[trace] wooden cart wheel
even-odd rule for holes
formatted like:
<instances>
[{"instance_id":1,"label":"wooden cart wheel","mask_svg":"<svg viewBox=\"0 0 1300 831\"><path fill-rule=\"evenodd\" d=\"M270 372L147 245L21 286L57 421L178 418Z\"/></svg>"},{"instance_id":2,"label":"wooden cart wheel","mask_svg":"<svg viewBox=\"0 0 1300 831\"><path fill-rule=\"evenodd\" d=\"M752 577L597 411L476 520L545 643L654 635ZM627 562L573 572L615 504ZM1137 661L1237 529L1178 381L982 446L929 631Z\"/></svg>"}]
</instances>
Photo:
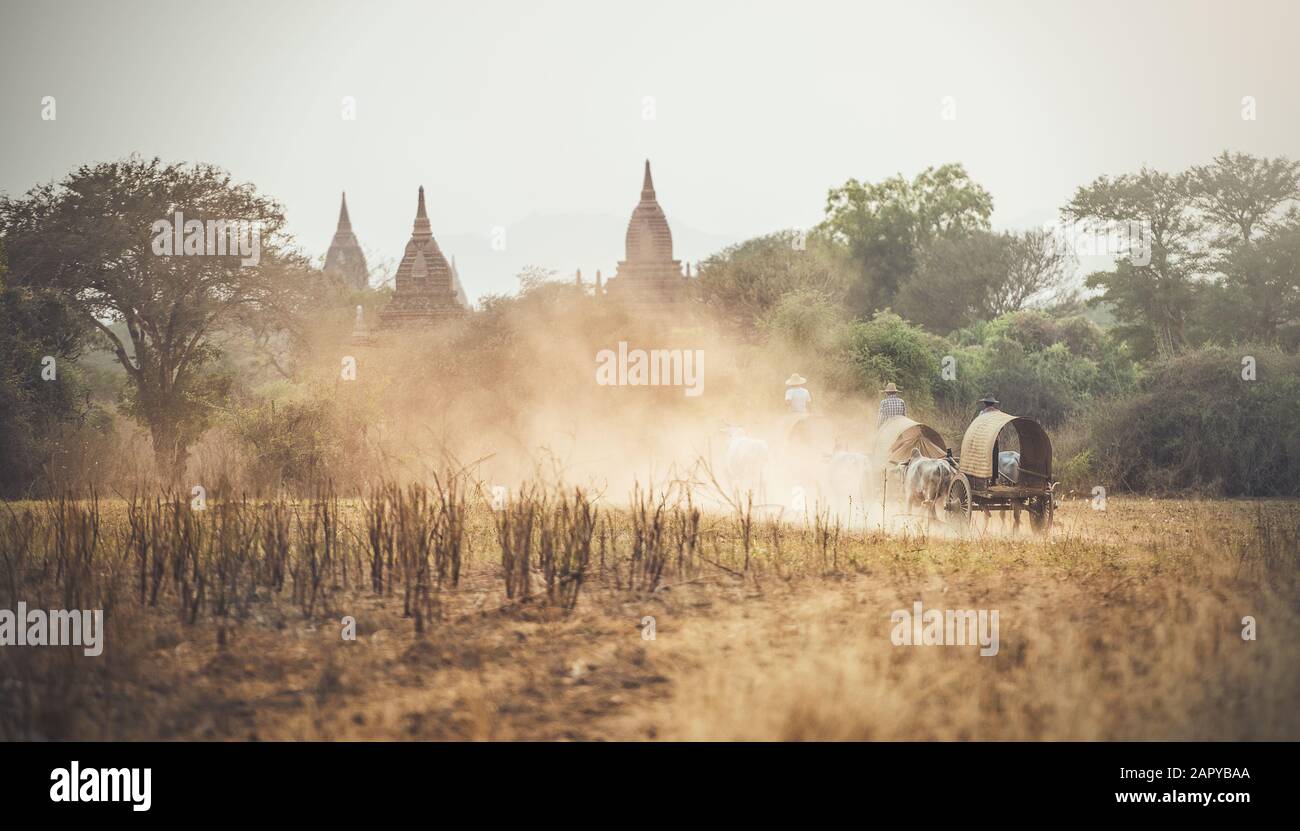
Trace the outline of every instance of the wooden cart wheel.
<instances>
[{"instance_id":1,"label":"wooden cart wheel","mask_svg":"<svg viewBox=\"0 0 1300 831\"><path fill-rule=\"evenodd\" d=\"M949 521L958 524L964 528L969 527L972 509L972 494L969 481L963 473L957 471L950 484L945 502L945 509Z\"/></svg>"},{"instance_id":2,"label":"wooden cart wheel","mask_svg":"<svg viewBox=\"0 0 1300 831\"><path fill-rule=\"evenodd\" d=\"M1052 495L1050 494L1034 497L1030 506L1030 521L1032 530L1037 533L1046 533L1050 528L1053 520L1054 508Z\"/></svg>"}]
</instances>

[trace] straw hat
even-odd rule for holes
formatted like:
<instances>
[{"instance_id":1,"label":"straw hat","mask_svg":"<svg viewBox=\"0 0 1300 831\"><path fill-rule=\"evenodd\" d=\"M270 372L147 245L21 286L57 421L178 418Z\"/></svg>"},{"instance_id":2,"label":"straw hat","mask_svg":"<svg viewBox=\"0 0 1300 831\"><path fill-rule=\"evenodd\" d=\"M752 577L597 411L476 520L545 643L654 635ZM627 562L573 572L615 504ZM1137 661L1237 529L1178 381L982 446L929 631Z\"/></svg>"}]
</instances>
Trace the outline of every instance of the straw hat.
<instances>
[{"instance_id":1,"label":"straw hat","mask_svg":"<svg viewBox=\"0 0 1300 831\"><path fill-rule=\"evenodd\" d=\"M889 382L884 389L880 390L881 392L888 393L895 393L900 392L894 382Z\"/></svg>"},{"instance_id":2,"label":"straw hat","mask_svg":"<svg viewBox=\"0 0 1300 831\"><path fill-rule=\"evenodd\" d=\"M807 380L802 376L797 373L793 373L786 381L785 386L798 386L806 384Z\"/></svg>"}]
</instances>

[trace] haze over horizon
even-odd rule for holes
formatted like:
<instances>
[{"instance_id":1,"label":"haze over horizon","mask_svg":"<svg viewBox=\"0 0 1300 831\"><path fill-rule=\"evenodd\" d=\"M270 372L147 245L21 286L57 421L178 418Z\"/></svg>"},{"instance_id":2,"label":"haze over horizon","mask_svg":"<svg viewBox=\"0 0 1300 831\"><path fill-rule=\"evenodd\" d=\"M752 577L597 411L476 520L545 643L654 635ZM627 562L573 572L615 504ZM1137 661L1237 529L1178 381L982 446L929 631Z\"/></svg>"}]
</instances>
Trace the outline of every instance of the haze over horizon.
<instances>
[{"instance_id":1,"label":"haze over horizon","mask_svg":"<svg viewBox=\"0 0 1300 831\"><path fill-rule=\"evenodd\" d=\"M130 155L215 163L282 202L299 245L314 258L326 252L345 189L354 228L371 261L396 261L410 232L417 186L425 185L434 235L457 263L469 297L513 291L522 265L610 276L621 253L623 228L639 194L643 159L649 158L680 259L694 262L735 241L820 221L827 190L852 177L871 181L959 161L995 197L994 227L1021 228L1049 221L1082 183L1148 166L1171 170L1206 161L1224 149L1300 158L1300 105L1286 87L1300 72L1294 44L1300 9L1284 2L1246 2L1229 14L1204 2L1016 7L1013 3L930 2L906 8L876 2L845 10L825 3L506 3L440 9L417 3L233 3L191 12L160 2L60 3L60 15L41 14L42 5L0 2L0 106L7 115L0 190L14 196L86 164ZM57 120L41 119L43 97L57 101ZM1241 118L1245 96L1256 100L1257 119ZM495 229L505 229L505 251L490 247ZM355 99L356 120L341 117L347 96ZM945 98L955 109L955 120L942 118Z\"/></svg>"}]
</instances>

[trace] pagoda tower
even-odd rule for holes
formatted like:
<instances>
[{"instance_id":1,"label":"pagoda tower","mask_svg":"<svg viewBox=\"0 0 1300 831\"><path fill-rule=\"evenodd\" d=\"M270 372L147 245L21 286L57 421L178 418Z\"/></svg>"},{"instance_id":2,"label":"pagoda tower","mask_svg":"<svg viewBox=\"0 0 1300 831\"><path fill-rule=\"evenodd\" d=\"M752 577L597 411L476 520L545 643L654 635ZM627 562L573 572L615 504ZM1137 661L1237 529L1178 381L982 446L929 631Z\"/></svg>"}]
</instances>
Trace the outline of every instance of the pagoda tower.
<instances>
[{"instance_id":1,"label":"pagoda tower","mask_svg":"<svg viewBox=\"0 0 1300 831\"><path fill-rule=\"evenodd\" d=\"M651 173L650 162L646 159L641 197L631 216L625 238L625 259L618 263L616 274L606 282L606 295L640 310L672 310L685 299L687 283L680 261L673 259L672 235L665 215L657 200Z\"/></svg>"},{"instance_id":2,"label":"pagoda tower","mask_svg":"<svg viewBox=\"0 0 1300 831\"><path fill-rule=\"evenodd\" d=\"M355 290L363 290L369 286L369 276L364 254L352 229L344 192L342 200L337 228L325 258L324 272L336 278L349 288Z\"/></svg>"},{"instance_id":3,"label":"pagoda tower","mask_svg":"<svg viewBox=\"0 0 1300 831\"><path fill-rule=\"evenodd\" d=\"M391 302L379 313L380 328L390 328L411 324L428 324L459 316L467 312L467 305L460 298L464 293L458 290L458 281L432 234L426 211L424 189L420 186L417 211L411 238L408 242L394 278L395 286Z\"/></svg>"}]
</instances>

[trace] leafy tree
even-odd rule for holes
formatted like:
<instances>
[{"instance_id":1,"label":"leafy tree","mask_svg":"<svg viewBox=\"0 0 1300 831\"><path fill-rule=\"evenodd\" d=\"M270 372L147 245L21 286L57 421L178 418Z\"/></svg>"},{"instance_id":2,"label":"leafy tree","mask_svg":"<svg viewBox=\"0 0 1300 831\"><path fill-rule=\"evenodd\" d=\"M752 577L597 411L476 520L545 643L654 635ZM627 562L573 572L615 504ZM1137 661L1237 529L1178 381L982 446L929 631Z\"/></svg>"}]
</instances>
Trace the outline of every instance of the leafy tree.
<instances>
[{"instance_id":1,"label":"leafy tree","mask_svg":"<svg viewBox=\"0 0 1300 831\"><path fill-rule=\"evenodd\" d=\"M1072 293L1068 287L1075 263L1073 252L1059 244L1051 232L1039 229L1033 229L1023 232L1006 235L1007 247L1007 270L1002 280L990 286L984 308L990 317L996 317L1027 308L1034 302L1061 304L1068 301Z\"/></svg>"},{"instance_id":2,"label":"leafy tree","mask_svg":"<svg viewBox=\"0 0 1300 831\"><path fill-rule=\"evenodd\" d=\"M1218 274L1200 290L1198 298L1197 333L1200 339L1223 344L1252 340L1273 344L1295 341L1291 334L1300 320L1297 293L1297 243L1300 239L1300 220L1295 203L1300 197L1300 164L1283 158L1263 159L1242 153L1223 152L1210 163L1191 169L1191 193L1213 230L1211 258Z\"/></svg>"},{"instance_id":3,"label":"leafy tree","mask_svg":"<svg viewBox=\"0 0 1300 831\"><path fill-rule=\"evenodd\" d=\"M58 296L39 287L15 285L7 272L4 240L0 237L0 457L6 462L0 469L0 496L15 497L29 494L47 468L57 448L63 428L79 424L89 413L90 407L81 396L81 387L73 365L84 344L80 324Z\"/></svg>"},{"instance_id":4,"label":"leafy tree","mask_svg":"<svg viewBox=\"0 0 1300 831\"><path fill-rule=\"evenodd\" d=\"M779 345L814 353L824 353L834 348L839 329L844 324L842 307L824 294L814 289L800 289L786 293L759 323L773 341Z\"/></svg>"},{"instance_id":5,"label":"leafy tree","mask_svg":"<svg viewBox=\"0 0 1300 831\"><path fill-rule=\"evenodd\" d=\"M1236 242L1249 246L1259 232L1267 232L1283 206L1300 198L1300 163L1281 158L1263 159L1247 154L1224 151L1209 164L1192 167L1190 174L1190 191L1198 207L1214 222L1225 227L1230 237Z\"/></svg>"},{"instance_id":6,"label":"leafy tree","mask_svg":"<svg viewBox=\"0 0 1300 831\"><path fill-rule=\"evenodd\" d=\"M998 338L1007 338L1030 350L1041 350L1056 344L1064 344L1074 354L1096 359L1100 357L1108 348L1106 335L1098 325L1080 315L1065 317L1057 317L1040 310L1023 310L1002 316L979 328L976 342L985 343ZM968 333L958 333L959 340L969 340Z\"/></svg>"},{"instance_id":7,"label":"leafy tree","mask_svg":"<svg viewBox=\"0 0 1300 831\"><path fill-rule=\"evenodd\" d=\"M905 318L937 332L945 333L1026 308L1033 302L1060 301L1068 295L1066 287L1071 276L1072 254L1060 246L1048 231L1032 230L1022 233L994 233L977 230L966 235L936 238L923 252L917 274L902 287L895 306Z\"/></svg>"},{"instance_id":8,"label":"leafy tree","mask_svg":"<svg viewBox=\"0 0 1300 831\"><path fill-rule=\"evenodd\" d=\"M49 287L67 299L85 325L101 332L129 377L126 410L150 430L158 472L169 481L183 472L188 449L208 424L212 407L227 389L230 379L212 371L220 351L213 338L224 329L285 324L306 288L307 261L288 247L281 207L214 166L171 164L136 158L81 167L59 182L37 187L18 199L0 198L0 227L7 241L14 278L20 285ZM246 253L217 254L217 236L204 225L207 221L250 222L261 230L256 265L245 265ZM187 226L198 221L198 238L184 227L185 245L198 241L187 256L173 246L170 255L156 223L181 212ZM128 337L119 337L112 324L123 323Z\"/></svg>"},{"instance_id":9,"label":"leafy tree","mask_svg":"<svg viewBox=\"0 0 1300 831\"><path fill-rule=\"evenodd\" d=\"M952 336L958 355L958 377L973 384L980 392L991 391L1002 400L1004 410L1037 418L1049 425L1057 425L1098 399L1126 394L1136 384L1136 369L1126 349L1081 315L1058 318L1038 309L1015 312L959 331ZM960 385L946 384L937 389L941 402L970 408L974 399L963 390Z\"/></svg>"},{"instance_id":10,"label":"leafy tree","mask_svg":"<svg viewBox=\"0 0 1300 831\"><path fill-rule=\"evenodd\" d=\"M783 231L748 240L729 247L705 260L701 265L697 282L702 299L718 314L729 319L742 329L752 329L774 309L783 296L793 291L810 291L838 303L842 301L850 281L850 273L841 255L823 234L815 233L806 236L794 231Z\"/></svg>"},{"instance_id":11,"label":"leafy tree","mask_svg":"<svg viewBox=\"0 0 1300 831\"><path fill-rule=\"evenodd\" d=\"M1268 235L1249 244L1238 244L1222 259L1222 278L1202 289L1198 297L1198 334L1205 340L1225 345L1250 341L1295 348L1300 340L1300 224L1273 230Z\"/></svg>"},{"instance_id":12,"label":"leafy tree","mask_svg":"<svg viewBox=\"0 0 1300 831\"><path fill-rule=\"evenodd\" d=\"M846 247L858 273L849 295L850 310L862 317L892 304L899 290L916 271L921 251L934 239L988 229L993 205L991 195L971 178L959 163L924 170L909 182L900 175L872 184L852 179L828 193L824 220L820 228Z\"/></svg>"},{"instance_id":13,"label":"leafy tree","mask_svg":"<svg viewBox=\"0 0 1300 831\"><path fill-rule=\"evenodd\" d=\"M1204 260L1199 238L1203 223L1194 208L1189 175L1158 172L1144 167L1139 173L1112 178L1104 176L1079 189L1061 213L1068 219L1102 224L1136 222L1149 231L1149 250L1133 250L1119 256L1114 271L1089 274L1085 285L1102 293L1092 301L1108 303L1118 320L1117 332L1142 356L1175 354L1188 347L1186 324L1194 302L1194 277Z\"/></svg>"},{"instance_id":14,"label":"leafy tree","mask_svg":"<svg viewBox=\"0 0 1300 831\"><path fill-rule=\"evenodd\" d=\"M1030 350L1010 339L988 343L985 350L980 375L985 387L996 392L1006 411L1030 416L1049 426L1061 423L1097 385L1098 371L1093 362L1075 355L1063 344L1054 344L1041 350Z\"/></svg>"},{"instance_id":15,"label":"leafy tree","mask_svg":"<svg viewBox=\"0 0 1300 831\"><path fill-rule=\"evenodd\" d=\"M896 304L897 311L905 318L936 332L945 333L968 326L979 320L989 318L990 299L995 289L1005 281L1010 270L1011 248L1008 236L977 230L965 236L936 239L921 256L918 271L901 289Z\"/></svg>"},{"instance_id":16,"label":"leafy tree","mask_svg":"<svg viewBox=\"0 0 1300 831\"><path fill-rule=\"evenodd\" d=\"M888 310L873 315L872 320L855 324L848 337L847 359L857 372L859 388L875 393L883 383L892 381L905 391L905 398L913 409L927 407L933 400L935 390L940 383L940 363L948 345L943 340L916 327Z\"/></svg>"}]
</instances>

